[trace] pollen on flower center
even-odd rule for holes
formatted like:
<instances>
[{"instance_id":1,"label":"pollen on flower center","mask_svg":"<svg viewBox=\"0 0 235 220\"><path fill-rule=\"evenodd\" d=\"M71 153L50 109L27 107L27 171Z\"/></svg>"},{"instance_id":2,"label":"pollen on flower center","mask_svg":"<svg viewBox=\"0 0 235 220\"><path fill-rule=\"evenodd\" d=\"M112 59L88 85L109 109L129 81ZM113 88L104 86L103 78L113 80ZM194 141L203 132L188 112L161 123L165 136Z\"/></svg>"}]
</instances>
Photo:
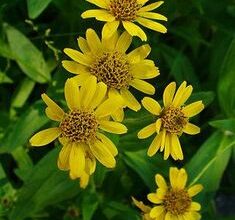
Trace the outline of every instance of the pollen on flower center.
<instances>
[{"instance_id":1,"label":"pollen on flower center","mask_svg":"<svg viewBox=\"0 0 235 220\"><path fill-rule=\"evenodd\" d=\"M107 86L113 88L117 89L126 88L129 86L129 83L132 78L132 76L129 71L129 64L126 58L125 59L125 55L119 52L115 51L116 52L106 52L104 53L96 59L94 63L90 66L90 72L97 77L98 81L104 82Z\"/></svg>"},{"instance_id":2,"label":"pollen on flower center","mask_svg":"<svg viewBox=\"0 0 235 220\"><path fill-rule=\"evenodd\" d=\"M187 124L188 120L188 118L184 116L184 115L180 108L176 108L171 106L166 109L163 110L161 114L162 125L169 133L180 134L182 131L183 127Z\"/></svg>"},{"instance_id":3,"label":"pollen on flower center","mask_svg":"<svg viewBox=\"0 0 235 220\"><path fill-rule=\"evenodd\" d=\"M109 7L110 11L114 16L117 19L115 20L128 21L132 21L136 19L136 17L137 11L143 6L140 4L138 4L137 0L111 0L110 3Z\"/></svg>"},{"instance_id":4,"label":"pollen on flower center","mask_svg":"<svg viewBox=\"0 0 235 220\"><path fill-rule=\"evenodd\" d=\"M188 211L192 201L187 192L188 191L182 190L174 190L170 189L166 194L163 200L163 204L166 210L172 214L175 215L179 215L183 214Z\"/></svg>"},{"instance_id":5,"label":"pollen on flower center","mask_svg":"<svg viewBox=\"0 0 235 220\"><path fill-rule=\"evenodd\" d=\"M60 125L60 127L62 131L62 135L63 137L67 137L69 139L73 142L85 142L93 140L95 138L97 129L98 129L98 123L95 116L93 112L87 112L78 110L74 110L66 114Z\"/></svg>"}]
</instances>

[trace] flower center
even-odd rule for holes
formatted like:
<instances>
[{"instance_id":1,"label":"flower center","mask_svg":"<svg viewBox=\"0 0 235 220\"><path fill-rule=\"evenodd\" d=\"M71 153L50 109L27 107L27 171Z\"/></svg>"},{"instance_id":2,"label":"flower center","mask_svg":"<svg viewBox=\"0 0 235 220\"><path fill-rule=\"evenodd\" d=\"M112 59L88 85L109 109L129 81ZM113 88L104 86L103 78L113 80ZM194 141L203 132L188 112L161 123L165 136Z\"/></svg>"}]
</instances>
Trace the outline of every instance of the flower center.
<instances>
[{"instance_id":1,"label":"flower center","mask_svg":"<svg viewBox=\"0 0 235 220\"><path fill-rule=\"evenodd\" d=\"M62 135L63 137L67 137L69 139L73 142L86 142L92 140L96 137L96 133L98 129L98 123L93 112L87 112L78 110L74 110L66 114L66 115L62 122L61 121L60 127L62 131Z\"/></svg>"},{"instance_id":2,"label":"flower center","mask_svg":"<svg viewBox=\"0 0 235 220\"><path fill-rule=\"evenodd\" d=\"M143 6L140 4L138 4L137 0L111 0L110 3L109 8L111 12L117 20L126 21L132 21L136 19L137 13L137 11Z\"/></svg>"},{"instance_id":3,"label":"flower center","mask_svg":"<svg viewBox=\"0 0 235 220\"><path fill-rule=\"evenodd\" d=\"M182 130L187 123L188 121L187 116L186 118L180 108L176 108L171 106L166 109L163 110L161 114L162 126L170 133L179 134L183 131Z\"/></svg>"},{"instance_id":4,"label":"flower center","mask_svg":"<svg viewBox=\"0 0 235 220\"><path fill-rule=\"evenodd\" d=\"M115 51L116 52L106 52L96 59L94 63L90 66L90 72L97 77L98 81L104 82L107 86L117 89L126 88L129 86L129 83L132 78L132 76L129 71L129 64L126 58L125 59L125 55L119 52Z\"/></svg>"},{"instance_id":5,"label":"flower center","mask_svg":"<svg viewBox=\"0 0 235 220\"><path fill-rule=\"evenodd\" d=\"M183 214L188 211L192 201L187 192L188 191L182 190L175 191L173 190L169 190L166 194L163 200L163 204L166 210L170 212L171 214L175 215L179 215Z\"/></svg>"}]
</instances>

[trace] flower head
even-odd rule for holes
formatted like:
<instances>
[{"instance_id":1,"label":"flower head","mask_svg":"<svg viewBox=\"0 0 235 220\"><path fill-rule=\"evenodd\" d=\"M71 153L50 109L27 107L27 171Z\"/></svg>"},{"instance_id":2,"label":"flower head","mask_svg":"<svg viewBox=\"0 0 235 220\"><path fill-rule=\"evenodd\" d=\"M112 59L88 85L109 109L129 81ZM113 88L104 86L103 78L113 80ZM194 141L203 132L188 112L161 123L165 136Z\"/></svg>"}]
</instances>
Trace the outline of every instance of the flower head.
<instances>
[{"instance_id":1,"label":"flower head","mask_svg":"<svg viewBox=\"0 0 235 220\"><path fill-rule=\"evenodd\" d=\"M151 209L149 214L152 219L165 219L169 220L182 219L199 220L201 217L198 212L201 208L200 204L196 202L193 202L192 198L201 191L203 187L199 184L186 188L187 178L187 174L185 169L170 168L170 174L169 172L170 180L170 186L168 186L165 180L162 176L158 174L154 177L158 188L155 193L148 194L148 200L156 205Z\"/></svg>"},{"instance_id":2,"label":"flower head","mask_svg":"<svg viewBox=\"0 0 235 220\"><path fill-rule=\"evenodd\" d=\"M170 83L164 90L163 99L164 107L162 108L158 102L151 98L145 97L142 101L143 106L151 113L156 117L156 123L151 124L139 131L138 137L142 139L150 136L156 132L157 134L150 146L148 150L148 155L153 156L160 148L160 152L164 150L164 159L167 159L170 155L176 160L183 160L183 155L180 143L178 138L183 132L192 135L200 133L200 128L193 124L189 122L189 118L194 116L201 112L204 108L202 101L197 101L185 106L184 103L187 101L191 94L193 89L191 85L187 86L185 80L176 91L176 83L174 82Z\"/></svg>"},{"instance_id":3,"label":"flower head","mask_svg":"<svg viewBox=\"0 0 235 220\"><path fill-rule=\"evenodd\" d=\"M126 31L119 36L117 32L108 40L102 39L100 40L95 31L89 28L86 33L86 39L79 37L78 40L78 44L82 52L68 48L64 49L64 52L74 60L72 61L66 60L62 62L64 68L70 72L76 74L76 80L79 85L81 85L87 77L94 76L96 77L98 82L103 82L107 87L107 93L109 97L121 96L124 101L124 105L136 111L140 109L141 107L139 103L129 90L130 85L131 86L147 94L155 94L155 88L150 84L143 80L153 78L159 75L159 72L153 61L146 59L151 50L149 45L143 45L129 53L126 52L132 41L132 37ZM124 113L120 108L115 114L115 120L122 121Z\"/></svg>"},{"instance_id":4,"label":"flower head","mask_svg":"<svg viewBox=\"0 0 235 220\"><path fill-rule=\"evenodd\" d=\"M46 103L47 107L45 111L47 115L51 120L59 122L58 127L46 129L35 134L30 140L31 146L41 146L46 145L58 138L60 142L63 146L59 154L58 163L58 167L62 170L69 170L71 179L81 178L80 182L81 186L86 186L90 175L95 171L96 165L96 159L105 166L109 168L115 167L116 162L114 157L116 156L118 152L116 147L113 143L102 131L106 131L112 133L121 134L126 133L127 129L123 124L116 122L110 120L110 114L119 108L119 102L110 98L106 99L106 94L107 86L101 82L97 83L96 77L90 75L86 80L81 87L78 87L74 79L68 79L65 84L65 97L69 110L66 114L58 105L45 94L42 94L42 100Z\"/></svg>"},{"instance_id":5,"label":"flower head","mask_svg":"<svg viewBox=\"0 0 235 220\"><path fill-rule=\"evenodd\" d=\"M94 17L98 20L106 22L103 28L102 32L103 38L108 38L112 36L115 32L121 23L125 29L130 35L134 36L138 36L141 40L146 41L147 37L144 31L137 25L134 23L136 22L143 26L158 32L164 33L168 32L165 26L153 20L158 20L167 21L166 17L158 13L152 12L155 9L159 7L163 4L163 1L159 1L148 5L144 5L149 1L147 0L86 0L89 2L101 8L102 9L94 9L85 11L82 15L82 18L90 18Z\"/></svg>"}]
</instances>

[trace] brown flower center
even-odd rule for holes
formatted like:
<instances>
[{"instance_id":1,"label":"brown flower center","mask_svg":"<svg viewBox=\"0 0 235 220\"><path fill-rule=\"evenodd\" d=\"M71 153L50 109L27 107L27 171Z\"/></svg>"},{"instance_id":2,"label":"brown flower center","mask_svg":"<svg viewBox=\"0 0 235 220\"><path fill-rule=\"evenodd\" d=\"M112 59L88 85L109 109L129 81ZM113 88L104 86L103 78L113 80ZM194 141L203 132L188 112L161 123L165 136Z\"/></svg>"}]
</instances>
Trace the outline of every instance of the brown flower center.
<instances>
[{"instance_id":1,"label":"brown flower center","mask_svg":"<svg viewBox=\"0 0 235 220\"><path fill-rule=\"evenodd\" d=\"M129 71L129 64L124 54L116 51L114 52L106 52L104 53L96 59L94 63L90 66L90 72L97 77L98 81L104 82L107 86L113 88L117 89L126 88L129 86L129 83L132 78L132 76Z\"/></svg>"},{"instance_id":2,"label":"brown flower center","mask_svg":"<svg viewBox=\"0 0 235 220\"><path fill-rule=\"evenodd\" d=\"M170 189L166 194L163 200L163 204L166 210L172 214L175 215L179 215L183 214L188 211L192 201L187 192L188 191L182 190L174 190Z\"/></svg>"},{"instance_id":3,"label":"brown flower center","mask_svg":"<svg viewBox=\"0 0 235 220\"><path fill-rule=\"evenodd\" d=\"M66 115L62 122L61 121L60 127L62 131L62 135L63 137L67 137L69 139L73 142L87 142L92 140L96 137L96 133L98 128L98 123L93 112L86 112L78 110L74 110L66 114Z\"/></svg>"},{"instance_id":4,"label":"brown flower center","mask_svg":"<svg viewBox=\"0 0 235 220\"><path fill-rule=\"evenodd\" d=\"M111 12L117 20L126 21L133 21L135 20L137 16L137 11L143 6L140 4L138 4L137 0L111 0L110 3L109 8Z\"/></svg>"},{"instance_id":5,"label":"brown flower center","mask_svg":"<svg viewBox=\"0 0 235 220\"><path fill-rule=\"evenodd\" d=\"M184 116L184 115L180 108L176 108L171 106L166 109L163 110L161 114L162 126L170 133L178 134L182 133L182 130L187 123L188 122L188 118Z\"/></svg>"}]
</instances>

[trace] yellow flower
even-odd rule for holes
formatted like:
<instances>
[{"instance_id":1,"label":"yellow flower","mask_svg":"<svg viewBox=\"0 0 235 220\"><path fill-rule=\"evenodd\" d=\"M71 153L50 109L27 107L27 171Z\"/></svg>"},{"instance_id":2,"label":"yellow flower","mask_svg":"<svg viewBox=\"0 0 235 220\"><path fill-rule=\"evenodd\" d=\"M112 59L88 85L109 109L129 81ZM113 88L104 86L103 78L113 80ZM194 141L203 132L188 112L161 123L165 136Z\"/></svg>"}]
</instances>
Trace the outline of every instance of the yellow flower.
<instances>
[{"instance_id":1,"label":"yellow flower","mask_svg":"<svg viewBox=\"0 0 235 220\"><path fill-rule=\"evenodd\" d=\"M126 31L119 36L117 32L108 40L102 39L100 40L95 31L89 28L86 33L86 39L79 37L78 40L78 44L82 52L68 48L64 49L65 53L75 61L66 60L61 63L65 69L72 73L77 74L76 79L77 82L80 86L86 78L92 75L97 77L98 82L102 82L106 84L108 88L108 97L114 98L121 95L124 101L124 104L131 109L136 111L140 109L141 105L139 103L129 90L130 86L147 94L155 94L155 87L143 80L154 78L160 74L158 69L152 60L146 59L151 49L147 44L139 47L129 53L126 52L132 42L132 38ZM124 114L122 108L115 112L115 120L122 121Z\"/></svg>"},{"instance_id":2,"label":"yellow flower","mask_svg":"<svg viewBox=\"0 0 235 220\"><path fill-rule=\"evenodd\" d=\"M154 219L150 217L150 215L151 207L146 205L141 201L136 200L133 196L132 198L133 202L142 212L142 219L145 220L154 220Z\"/></svg>"},{"instance_id":3,"label":"yellow flower","mask_svg":"<svg viewBox=\"0 0 235 220\"><path fill-rule=\"evenodd\" d=\"M119 108L119 102L109 98L105 98L107 87L103 82L97 83L96 77L90 75L80 88L78 87L74 79L68 79L65 84L65 97L69 110L66 114L53 100L52 100L45 94L42 95L42 99L46 103L47 107L45 111L47 115L51 120L59 122L59 126L43 130L35 134L30 140L31 146L41 146L46 145L58 138L63 146L59 154L58 161L58 167L62 170L69 170L71 179L81 178L81 186L85 187L89 180L89 176L95 171L96 165L96 159L105 166L109 168L115 167L116 162L114 157L118 154L117 148L110 139L103 134L101 130L117 134L122 134L127 132L127 128L123 124L109 120L111 112Z\"/></svg>"},{"instance_id":4,"label":"yellow flower","mask_svg":"<svg viewBox=\"0 0 235 220\"><path fill-rule=\"evenodd\" d=\"M199 220L201 217L198 212L201 208L200 204L196 202L192 201L192 197L199 193L203 188L201 184L199 184L186 188L187 176L185 169L178 169L172 167L169 174L170 178L170 186L168 186L165 180L162 176L158 174L154 177L158 188L155 193L151 193L147 196L149 201L156 205L151 209L149 216L153 219L164 220L177 220L175 219L184 220L184 219L191 220Z\"/></svg>"},{"instance_id":5,"label":"yellow flower","mask_svg":"<svg viewBox=\"0 0 235 220\"><path fill-rule=\"evenodd\" d=\"M104 38L108 38L112 36L118 28L121 23L125 29L130 35L134 36L138 36L141 40L146 41L147 37L144 31L137 25L133 22L136 22L143 26L158 32L164 33L168 32L165 26L153 20L158 20L167 21L167 18L159 13L150 12L159 7L165 2L160 1L144 6L149 0L86 0L89 2L101 8L102 9L94 9L85 11L81 16L84 18L90 18L95 17L97 20L106 22L104 26L102 31L102 35Z\"/></svg>"},{"instance_id":6,"label":"yellow flower","mask_svg":"<svg viewBox=\"0 0 235 220\"><path fill-rule=\"evenodd\" d=\"M156 122L147 126L139 131L138 136L141 139L147 138L156 132L157 134L150 146L148 150L148 156L153 156L160 148L160 152L164 150L164 159L166 160L170 155L176 160L183 160L183 154L180 143L178 138L183 132L189 134L194 135L200 133L200 128L193 124L189 122L189 118L194 116L201 112L204 108L202 101L197 101L185 106L184 104L190 96L193 89L191 85L187 86L185 80L176 91L176 83L174 82L170 83L164 90L163 99L164 107L162 108L158 102L151 98L145 97L142 101L142 103L146 110L147 110L157 118Z\"/></svg>"}]
</instances>

